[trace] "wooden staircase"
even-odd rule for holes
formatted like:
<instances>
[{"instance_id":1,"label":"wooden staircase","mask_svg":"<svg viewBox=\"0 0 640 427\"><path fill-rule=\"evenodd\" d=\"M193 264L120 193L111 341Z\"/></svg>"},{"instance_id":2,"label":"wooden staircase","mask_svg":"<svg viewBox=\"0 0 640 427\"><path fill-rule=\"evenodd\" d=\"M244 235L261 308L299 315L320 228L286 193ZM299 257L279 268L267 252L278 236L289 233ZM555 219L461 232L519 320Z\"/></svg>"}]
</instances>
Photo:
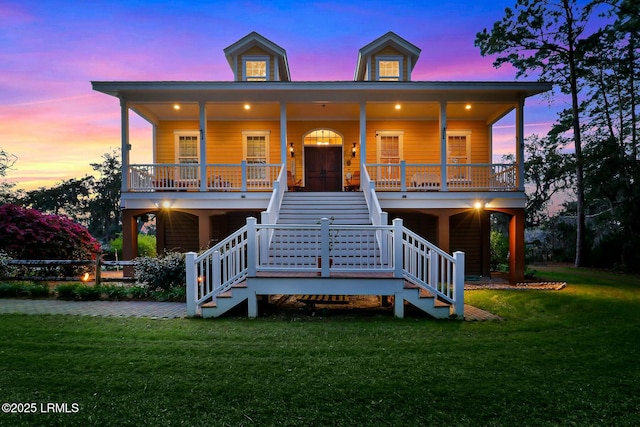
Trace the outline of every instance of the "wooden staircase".
<instances>
[{"instance_id":1,"label":"wooden staircase","mask_svg":"<svg viewBox=\"0 0 640 427\"><path fill-rule=\"evenodd\" d=\"M357 225L370 224L369 214L365 198L362 192L286 192L283 198L278 221L279 224L318 224L322 217L333 218L333 224L340 225Z\"/></svg>"},{"instance_id":2,"label":"wooden staircase","mask_svg":"<svg viewBox=\"0 0 640 427\"><path fill-rule=\"evenodd\" d=\"M317 226L322 218L328 218L330 223L336 225L370 225L369 213L363 193L359 192L288 192L284 196L277 224L302 224ZM310 230L303 234L293 234L282 229L274 234L269 250L269 256L288 266L295 267L310 267L317 266L319 231ZM346 230L331 234L331 264L335 267L354 268L369 265L376 260L378 253L376 246L374 233L351 232ZM354 254L354 248L358 249L356 258Z\"/></svg>"},{"instance_id":3,"label":"wooden staircase","mask_svg":"<svg viewBox=\"0 0 640 427\"><path fill-rule=\"evenodd\" d=\"M394 297L394 314L398 317L403 317L405 303L409 303L436 318L449 318L452 313L452 306L441 301L422 287L413 284L402 278L395 278L390 274L371 274L372 266L381 265L380 250L376 242L375 230L348 226L371 225L367 205L362 192L286 192L283 198L277 224L286 226L275 229L268 245L269 263L282 268L266 274L250 277L200 306L200 314L204 317L218 317L239 304L247 301L249 317L257 317L257 300L259 295L306 295L310 300L319 295L333 296L342 295L381 295ZM319 225L322 218L328 218L331 224L345 227L335 227L330 239L331 277L323 277L308 270L317 268L320 239ZM299 225L309 225L307 230ZM296 227L287 229L287 225Z\"/></svg>"}]
</instances>

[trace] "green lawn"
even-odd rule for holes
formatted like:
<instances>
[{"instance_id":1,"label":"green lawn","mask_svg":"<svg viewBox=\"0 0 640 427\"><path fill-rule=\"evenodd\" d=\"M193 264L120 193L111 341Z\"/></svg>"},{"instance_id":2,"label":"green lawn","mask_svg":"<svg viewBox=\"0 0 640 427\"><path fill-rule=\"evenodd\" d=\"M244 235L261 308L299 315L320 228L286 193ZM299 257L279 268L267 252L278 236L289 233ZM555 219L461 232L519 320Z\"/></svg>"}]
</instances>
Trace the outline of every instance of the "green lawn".
<instances>
[{"instance_id":1,"label":"green lawn","mask_svg":"<svg viewBox=\"0 0 640 427\"><path fill-rule=\"evenodd\" d=\"M389 315L327 316L322 318L288 314L249 320L243 318L163 320L53 316L0 315L0 402L36 402L38 409L50 402L80 405L77 413L0 414L0 425L86 425L327 426L510 426L523 425L628 426L640 424L640 277L556 268L540 270L545 279L567 281L570 285L562 291L467 291L467 302L502 316L506 321L473 322L437 321L420 316L396 320Z\"/></svg>"}]
</instances>

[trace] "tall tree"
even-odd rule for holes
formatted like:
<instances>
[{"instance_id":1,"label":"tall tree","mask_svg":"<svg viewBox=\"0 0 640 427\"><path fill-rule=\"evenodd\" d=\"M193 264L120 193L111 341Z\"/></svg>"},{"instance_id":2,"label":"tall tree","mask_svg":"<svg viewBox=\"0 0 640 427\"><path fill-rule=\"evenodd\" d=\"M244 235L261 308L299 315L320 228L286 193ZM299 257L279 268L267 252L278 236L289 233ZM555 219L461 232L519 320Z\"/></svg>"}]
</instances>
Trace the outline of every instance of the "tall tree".
<instances>
[{"instance_id":1,"label":"tall tree","mask_svg":"<svg viewBox=\"0 0 640 427\"><path fill-rule=\"evenodd\" d=\"M638 161L639 127L638 110L640 106L640 100L637 94L640 90L640 45L638 41L640 28L640 3L625 1L610 2L615 21L596 32L587 40L584 65L581 71L589 86L583 106L585 120L582 127L586 134L585 155L587 159L586 192L592 206L592 219L596 245L602 242L615 242L616 257L614 262L626 268L638 268L640 257L636 249L640 243L640 191L636 183L640 180L640 166ZM602 251L609 257L612 251Z\"/></svg>"},{"instance_id":2,"label":"tall tree","mask_svg":"<svg viewBox=\"0 0 640 427\"><path fill-rule=\"evenodd\" d=\"M547 208L553 197L572 187L573 183L573 160L572 156L563 152L567 142L562 136L552 134L542 138L537 135L533 135L527 139L525 158L525 180L528 185L526 210L527 218L527 226L534 227L539 226L548 219Z\"/></svg>"},{"instance_id":3,"label":"tall tree","mask_svg":"<svg viewBox=\"0 0 640 427\"><path fill-rule=\"evenodd\" d=\"M90 216L87 210L93 183L93 176L86 176L83 178L65 180L52 187L44 187L26 192L21 202L23 206L38 210L44 213L59 215L65 215L82 224L86 225Z\"/></svg>"},{"instance_id":4,"label":"tall tree","mask_svg":"<svg viewBox=\"0 0 640 427\"><path fill-rule=\"evenodd\" d=\"M8 170L11 169L17 160L17 157L6 152L0 147L0 178L5 177ZM11 191L14 186L14 184L7 183L4 179L0 183L0 204L12 202L13 198Z\"/></svg>"},{"instance_id":5,"label":"tall tree","mask_svg":"<svg viewBox=\"0 0 640 427\"><path fill-rule=\"evenodd\" d=\"M572 128L575 151L575 185L577 208L577 230L575 266L584 266L585 236L586 229L585 220L584 162L582 150L579 95L581 87L578 71L583 57L582 43L587 22L591 14L592 8L588 6L583 8L578 7L575 0L518 0L514 8L507 8L501 21L495 22L490 32L486 29L476 34L475 45L479 47L482 55L497 55L493 65L499 67L507 62L516 68L518 77L536 73L543 79L556 82L563 93L570 95L571 101Z\"/></svg>"},{"instance_id":6,"label":"tall tree","mask_svg":"<svg viewBox=\"0 0 640 427\"><path fill-rule=\"evenodd\" d=\"M95 180L92 188L93 196L90 200L88 208L91 215L88 227L92 235L104 242L114 239L122 229L120 203L121 181L121 163L117 153L113 152L102 155L102 162L91 164L92 168L100 175Z\"/></svg>"}]
</instances>

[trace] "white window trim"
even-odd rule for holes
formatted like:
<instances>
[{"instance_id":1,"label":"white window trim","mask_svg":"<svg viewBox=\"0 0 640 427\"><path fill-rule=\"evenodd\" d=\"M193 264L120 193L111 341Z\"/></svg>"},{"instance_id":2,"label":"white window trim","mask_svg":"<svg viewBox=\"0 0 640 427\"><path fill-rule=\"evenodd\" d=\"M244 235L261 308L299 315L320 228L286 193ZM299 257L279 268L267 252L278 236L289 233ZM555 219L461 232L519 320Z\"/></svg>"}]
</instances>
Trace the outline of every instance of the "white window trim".
<instances>
[{"instance_id":1,"label":"white window trim","mask_svg":"<svg viewBox=\"0 0 640 427\"><path fill-rule=\"evenodd\" d=\"M244 81L249 81L246 71L246 65L247 61L265 61L266 65L265 78L265 82L270 80L270 56L242 56L242 75ZM256 76L251 76L254 77Z\"/></svg>"},{"instance_id":2,"label":"white window trim","mask_svg":"<svg viewBox=\"0 0 640 427\"><path fill-rule=\"evenodd\" d=\"M381 77L394 77L392 76L380 76L380 61L397 61L399 65L399 70L398 81L403 81L403 56L376 56L376 81L380 81Z\"/></svg>"},{"instance_id":3,"label":"white window trim","mask_svg":"<svg viewBox=\"0 0 640 427\"><path fill-rule=\"evenodd\" d=\"M174 160L176 164L179 164L179 141L181 136L195 136L197 143L197 153L198 163L200 163L201 156L200 149L200 132L196 130L192 131L186 131L183 130L179 131L174 131Z\"/></svg>"},{"instance_id":4,"label":"white window trim","mask_svg":"<svg viewBox=\"0 0 640 427\"><path fill-rule=\"evenodd\" d=\"M466 150L467 164L471 163L471 134L472 134L471 130L456 130L452 131L446 131L447 143L446 151L447 155L447 163L449 156L449 138L453 136L466 136Z\"/></svg>"},{"instance_id":5,"label":"white window trim","mask_svg":"<svg viewBox=\"0 0 640 427\"><path fill-rule=\"evenodd\" d=\"M404 130L382 130L380 131L376 131L376 139L377 159L377 163L381 163L381 136L397 136L399 145L399 159L401 162L404 158L403 153L403 142Z\"/></svg>"},{"instance_id":6,"label":"white window trim","mask_svg":"<svg viewBox=\"0 0 640 427\"><path fill-rule=\"evenodd\" d=\"M247 161L247 136L265 136L265 154L266 156L265 163L270 164L270 130L252 130L250 131L242 131L243 153L243 159Z\"/></svg>"}]
</instances>

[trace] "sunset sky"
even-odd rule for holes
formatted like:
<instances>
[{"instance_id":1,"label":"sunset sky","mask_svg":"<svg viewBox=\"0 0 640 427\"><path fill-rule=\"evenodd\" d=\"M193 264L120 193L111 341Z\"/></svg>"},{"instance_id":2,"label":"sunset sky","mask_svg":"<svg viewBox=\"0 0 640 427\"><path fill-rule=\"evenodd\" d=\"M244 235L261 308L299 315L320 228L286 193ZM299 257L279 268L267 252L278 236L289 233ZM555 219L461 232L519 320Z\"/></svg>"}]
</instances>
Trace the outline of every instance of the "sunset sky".
<instances>
[{"instance_id":1,"label":"sunset sky","mask_svg":"<svg viewBox=\"0 0 640 427\"><path fill-rule=\"evenodd\" d=\"M222 50L252 31L256 31L284 48L287 52L292 80L352 80L359 49L388 31L393 31L420 48L422 52L412 75L413 80L514 80L515 72L510 66L494 70L491 58L483 58L474 44L475 34L503 17L505 7L512 7L516 0L434 1L273 1L104 1L0 0L0 148L18 157L17 164L5 177L22 189L31 189L91 173L90 163L100 162L102 154L120 148L120 111L117 99L92 91L90 81L113 80L195 80L231 81L233 77ZM525 134L545 134L562 106L539 96L527 101ZM132 113L132 163L151 162L151 134L149 126ZM513 132L509 119L503 123L512 142Z\"/></svg>"}]
</instances>

